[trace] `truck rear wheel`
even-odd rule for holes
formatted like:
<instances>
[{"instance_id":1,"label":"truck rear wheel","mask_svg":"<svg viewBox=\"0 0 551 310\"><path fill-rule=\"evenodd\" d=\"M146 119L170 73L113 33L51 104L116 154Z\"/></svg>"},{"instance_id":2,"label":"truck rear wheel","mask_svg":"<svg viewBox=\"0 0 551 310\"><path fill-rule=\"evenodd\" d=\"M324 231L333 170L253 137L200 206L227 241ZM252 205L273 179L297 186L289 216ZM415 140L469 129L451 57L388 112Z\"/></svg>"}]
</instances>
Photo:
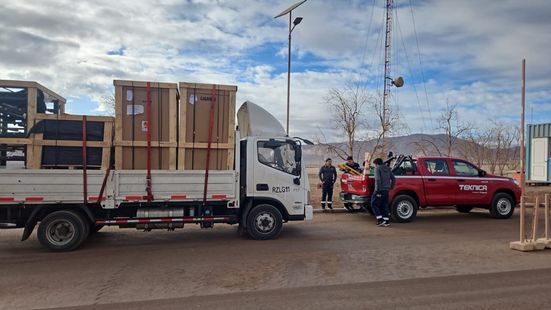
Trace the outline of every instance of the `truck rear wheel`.
<instances>
[{"instance_id":1,"label":"truck rear wheel","mask_svg":"<svg viewBox=\"0 0 551 310\"><path fill-rule=\"evenodd\" d=\"M471 206L456 206L456 210L460 213L468 213L474 208Z\"/></svg>"},{"instance_id":2,"label":"truck rear wheel","mask_svg":"<svg viewBox=\"0 0 551 310\"><path fill-rule=\"evenodd\" d=\"M490 206L489 210L492 217L498 219L506 219L511 217L514 211L515 204L513 198L509 194L503 193L497 193L494 197Z\"/></svg>"},{"instance_id":3,"label":"truck rear wheel","mask_svg":"<svg viewBox=\"0 0 551 310\"><path fill-rule=\"evenodd\" d=\"M40 223L37 233L38 240L43 246L53 251L70 251L75 249L80 246L87 237L89 232L89 226L79 214L75 212L64 210L56 211L46 216Z\"/></svg>"},{"instance_id":4,"label":"truck rear wheel","mask_svg":"<svg viewBox=\"0 0 551 310\"><path fill-rule=\"evenodd\" d=\"M417 203L415 199L408 195L400 195L396 197L392 200L391 211L391 216L393 221L402 223L411 222L416 215L418 207Z\"/></svg>"},{"instance_id":5,"label":"truck rear wheel","mask_svg":"<svg viewBox=\"0 0 551 310\"><path fill-rule=\"evenodd\" d=\"M258 240L265 240L277 238L281 232L283 223L281 213L275 206L268 204L260 204L253 208L249 213L247 217L247 231L252 238Z\"/></svg>"}]
</instances>

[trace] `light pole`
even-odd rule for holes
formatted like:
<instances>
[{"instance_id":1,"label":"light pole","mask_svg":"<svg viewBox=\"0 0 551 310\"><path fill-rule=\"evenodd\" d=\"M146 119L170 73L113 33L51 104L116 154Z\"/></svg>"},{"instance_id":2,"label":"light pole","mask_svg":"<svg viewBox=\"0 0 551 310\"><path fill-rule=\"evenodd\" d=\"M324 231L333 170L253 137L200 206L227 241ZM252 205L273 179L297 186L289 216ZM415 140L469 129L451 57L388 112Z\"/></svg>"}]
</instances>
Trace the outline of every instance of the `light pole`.
<instances>
[{"instance_id":1,"label":"light pole","mask_svg":"<svg viewBox=\"0 0 551 310\"><path fill-rule=\"evenodd\" d=\"M290 84L291 62L291 36L292 32L297 25L302 21L303 17L297 17L292 21L292 11L296 8L308 0L304 0L299 2L298 2L293 5L282 12L273 18L277 18L289 14L288 37L288 61L287 84L287 105L286 128L286 133L289 137L289 126L290 104Z\"/></svg>"}]
</instances>

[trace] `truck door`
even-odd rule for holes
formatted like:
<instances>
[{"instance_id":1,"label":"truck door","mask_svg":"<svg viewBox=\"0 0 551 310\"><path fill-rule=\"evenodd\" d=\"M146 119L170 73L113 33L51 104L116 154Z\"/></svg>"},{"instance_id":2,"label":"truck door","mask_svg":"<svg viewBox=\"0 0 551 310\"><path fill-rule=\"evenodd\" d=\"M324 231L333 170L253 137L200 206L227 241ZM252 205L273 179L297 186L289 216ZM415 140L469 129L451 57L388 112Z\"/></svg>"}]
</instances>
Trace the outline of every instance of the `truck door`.
<instances>
[{"instance_id":1,"label":"truck door","mask_svg":"<svg viewBox=\"0 0 551 310\"><path fill-rule=\"evenodd\" d=\"M488 193L489 181L479 175L480 170L471 164L460 160L452 160L454 171L456 178L457 204L463 205L484 204L488 201Z\"/></svg>"},{"instance_id":2,"label":"truck door","mask_svg":"<svg viewBox=\"0 0 551 310\"><path fill-rule=\"evenodd\" d=\"M297 146L300 147L294 140L280 140L270 139L268 140L257 140L252 172L254 181L249 184L252 189L254 197L262 197L271 198L280 202L284 205L289 213L303 214L307 198L305 189L308 184L301 178L302 170L300 156Z\"/></svg>"},{"instance_id":3,"label":"truck door","mask_svg":"<svg viewBox=\"0 0 551 310\"><path fill-rule=\"evenodd\" d=\"M456 201L457 186L455 178L451 176L448 160L444 159L425 159L423 163L425 171L425 175L423 179L426 199L429 206L454 205Z\"/></svg>"}]
</instances>

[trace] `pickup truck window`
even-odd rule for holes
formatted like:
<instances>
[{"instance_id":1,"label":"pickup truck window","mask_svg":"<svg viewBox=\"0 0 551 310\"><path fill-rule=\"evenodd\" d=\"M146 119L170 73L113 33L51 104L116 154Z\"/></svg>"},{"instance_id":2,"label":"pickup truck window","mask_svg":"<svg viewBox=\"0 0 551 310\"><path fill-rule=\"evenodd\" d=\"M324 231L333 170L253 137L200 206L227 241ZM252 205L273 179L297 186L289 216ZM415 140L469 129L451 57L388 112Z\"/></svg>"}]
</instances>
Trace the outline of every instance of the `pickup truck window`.
<instances>
[{"instance_id":1,"label":"pickup truck window","mask_svg":"<svg viewBox=\"0 0 551 310\"><path fill-rule=\"evenodd\" d=\"M478 176L479 174L479 170L473 166L465 162L461 161L453 161L453 163L456 175L461 176Z\"/></svg>"},{"instance_id":2,"label":"pickup truck window","mask_svg":"<svg viewBox=\"0 0 551 310\"><path fill-rule=\"evenodd\" d=\"M272 168L294 175L301 175L297 165L295 161L295 151L293 147L290 143L285 142L263 141L259 141L258 144L258 158L259 162Z\"/></svg>"},{"instance_id":3,"label":"pickup truck window","mask_svg":"<svg viewBox=\"0 0 551 310\"><path fill-rule=\"evenodd\" d=\"M433 174L434 175L450 175L448 165L446 160L442 159L434 159L432 160L425 160L425 165L429 173Z\"/></svg>"},{"instance_id":4,"label":"pickup truck window","mask_svg":"<svg viewBox=\"0 0 551 310\"><path fill-rule=\"evenodd\" d=\"M414 175L416 171L416 166L414 162L410 160L404 160L398 167L394 168L393 173L395 175Z\"/></svg>"}]
</instances>

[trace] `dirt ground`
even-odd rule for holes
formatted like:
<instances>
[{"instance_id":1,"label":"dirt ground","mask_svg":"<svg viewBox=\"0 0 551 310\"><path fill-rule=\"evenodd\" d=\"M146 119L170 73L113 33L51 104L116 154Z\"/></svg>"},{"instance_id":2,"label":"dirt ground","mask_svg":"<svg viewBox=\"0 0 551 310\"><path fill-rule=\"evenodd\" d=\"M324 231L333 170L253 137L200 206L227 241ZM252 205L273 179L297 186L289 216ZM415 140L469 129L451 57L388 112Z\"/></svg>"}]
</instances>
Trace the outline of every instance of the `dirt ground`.
<instances>
[{"instance_id":1,"label":"dirt ground","mask_svg":"<svg viewBox=\"0 0 551 310\"><path fill-rule=\"evenodd\" d=\"M81 249L68 253L53 253L42 250L34 234L27 242L20 242L21 230L0 230L0 309L19 309L73 307L78 309L367 309L547 309L551 304L551 250L529 253L523 253L510 250L507 243L518 238L518 213L510 220L494 220L484 211L462 214L449 210L421 210L413 223L393 225L388 228L375 227L373 218L365 214L334 213L328 214L316 213L313 221L286 224L279 240L256 241L236 236L236 226L220 225L211 230L200 230L194 225L175 232L155 231L149 233L128 229L108 228L91 237Z\"/></svg>"}]
</instances>

